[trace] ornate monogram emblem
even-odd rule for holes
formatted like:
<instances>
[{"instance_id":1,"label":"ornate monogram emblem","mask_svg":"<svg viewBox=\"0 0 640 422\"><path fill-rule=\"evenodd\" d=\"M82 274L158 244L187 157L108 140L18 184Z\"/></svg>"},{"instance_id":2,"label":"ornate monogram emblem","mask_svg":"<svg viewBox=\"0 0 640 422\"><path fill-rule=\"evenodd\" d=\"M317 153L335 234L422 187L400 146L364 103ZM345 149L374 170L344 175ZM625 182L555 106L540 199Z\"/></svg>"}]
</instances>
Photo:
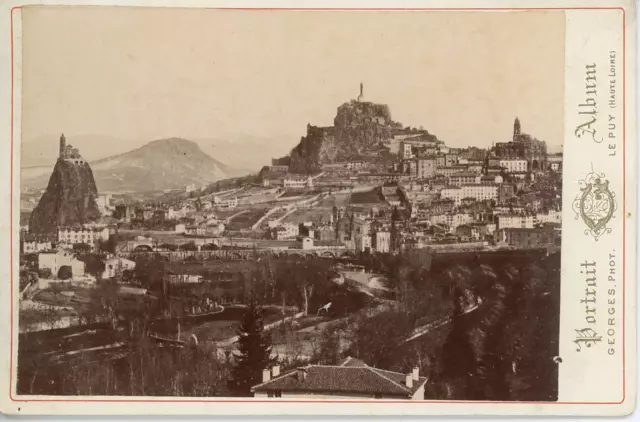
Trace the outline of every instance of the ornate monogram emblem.
<instances>
[{"instance_id":1,"label":"ornate monogram emblem","mask_svg":"<svg viewBox=\"0 0 640 422\"><path fill-rule=\"evenodd\" d=\"M581 218L587 226L585 230L585 235L592 235L596 240L605 233L609 233L613 230L606 226L613 216L616 209L615 194L609 190L609 181L604 179L605 173L596 173L592 168L592 172L587 175L584 180L579 181L581 193L575 199L572 207L576 215L576 220Z\"/></svg>"},{"instance_id":2,"label":"ornate monogram emblem","mask_svg":"<svg viewBox=\"0 0 640 422\"><path fill-rule=\"evenodd\" d=\"M598 335L596 331L590 328L583 329L578 329L574 330L576 333L576 338L574 342L577 346L576 352L581 352L583 344L588 348L592 348L592 345L597 344L602 341L602 337Z\"/></svg>"}]
</instances>

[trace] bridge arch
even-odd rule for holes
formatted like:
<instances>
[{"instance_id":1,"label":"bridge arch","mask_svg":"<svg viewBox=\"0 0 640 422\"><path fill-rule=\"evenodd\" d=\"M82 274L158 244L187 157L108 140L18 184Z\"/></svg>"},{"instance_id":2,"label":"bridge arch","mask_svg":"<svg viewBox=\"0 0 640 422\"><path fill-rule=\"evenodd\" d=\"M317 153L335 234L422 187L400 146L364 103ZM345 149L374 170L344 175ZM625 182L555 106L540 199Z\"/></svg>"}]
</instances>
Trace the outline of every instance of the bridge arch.
<instances>
[{"instance_id":1,"label":"bridge arch","mask_svg":"<svg viewBox=\"0 0 640 422\"><path fill-rule=\"evenodd\" d=\"M133 251L136 252L150 252L152 251L152 247L149 245L145 244L141 244L141 245L136 246Z\"/></svg>"}]
</instances>

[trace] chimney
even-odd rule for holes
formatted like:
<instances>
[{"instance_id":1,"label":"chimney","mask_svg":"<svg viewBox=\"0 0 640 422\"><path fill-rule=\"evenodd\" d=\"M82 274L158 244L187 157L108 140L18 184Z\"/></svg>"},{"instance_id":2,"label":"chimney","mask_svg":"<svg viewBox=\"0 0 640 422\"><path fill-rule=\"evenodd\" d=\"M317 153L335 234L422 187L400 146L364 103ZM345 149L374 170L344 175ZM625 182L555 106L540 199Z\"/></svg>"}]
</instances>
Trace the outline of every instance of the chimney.
<instances>
[{"instance_id":1,"label":"chimney","mask_svg":"<svg viewBox=\"0 0 640 422\"><path fill-rule=\"evenodd\" d=\"M417 367L414 367L412 373L412 377L414 381L418 381L419 379L419 367L415 366Z\"/></svg>"},{"instance_id":2,"label":"chimney","mask_svg":"<svg viewBox=\"0 0 640 422\"><path fill-rule=\"evenodd\" d=\"M280 366L278 365L274 365L272 368L272 377L274 378L280 375Z\"/></svg>"},{"instance_id":3,"label":"chimney","mask_svg":"<svg viewBox=\"0 0 640 422\"><path fill-rule=\"evenodd\" d=\"M270 373L269 369L264 369L262 375L262 383L270 381Z\"/></svg>"},{"instance_id":4,"label":"chimney","mask_svg":"<svg viewBox=\"0 0 640 422\"><path fill-rule=\"evenodd\" d=\"M306 378L306 369L302 367L299 367L297 370L297 375L298 381L304 381Z\"/></svg>"},{"instance_id":5,"label":"chimney","mask_svg":"<svg viewBox=\"0 0 640 422\"><path fill-rule=\"evenodd\" d=\"M405 384L407 388L412 388L413 386L413 377L412 373L410 373L406 375L406 380Z\"/></svg>"}]
</instances>

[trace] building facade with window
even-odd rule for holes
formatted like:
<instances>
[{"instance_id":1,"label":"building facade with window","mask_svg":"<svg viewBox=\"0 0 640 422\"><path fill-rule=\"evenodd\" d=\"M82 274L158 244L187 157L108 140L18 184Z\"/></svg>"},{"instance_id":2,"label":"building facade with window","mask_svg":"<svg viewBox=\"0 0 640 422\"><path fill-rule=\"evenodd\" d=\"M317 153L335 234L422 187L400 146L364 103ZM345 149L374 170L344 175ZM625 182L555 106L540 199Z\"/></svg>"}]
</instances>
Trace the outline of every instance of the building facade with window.
<instances>
[{"instance_id":1,"label":"building facade with window","mask_svg":"<svg viewBox=\"0 0 640 422\"><path fill-rule=\"evenodd\" d=\"M498 185L494 184L478 184L474 185L467 185L456 187L442 189L441 194L441 199L452 199L457 207L462 203L462 198L473 198L477 201L494 200L498 199Z\"/></svg>"},{"instance_id":2,"label":"building facade with window","mask_svg":"<svg viewBox=\"0 0 640 422\"><path fill-rule=\"evenodd\" d=\"M97 228L99 227L89 227L80 226L76 227L58 227L58 242L61 244L72 245L82 243L94 246L101 241L107 241L109 238L109 231L107 227Z\"/></svg>"}]
</instances>

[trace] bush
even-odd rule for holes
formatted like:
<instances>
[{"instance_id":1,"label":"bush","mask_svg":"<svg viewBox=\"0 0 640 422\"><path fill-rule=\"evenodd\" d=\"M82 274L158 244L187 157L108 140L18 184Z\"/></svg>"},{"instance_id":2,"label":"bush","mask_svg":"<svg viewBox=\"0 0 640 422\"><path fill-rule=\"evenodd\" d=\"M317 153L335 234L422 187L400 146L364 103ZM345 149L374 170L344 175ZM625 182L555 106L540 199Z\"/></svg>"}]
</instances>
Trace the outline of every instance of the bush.
<instances>
[{"instance_id":1,"label":"bush","mask_svg":"<svg viewBox=\"0 0 640 422\"><path fill-rule=\"evenodd\" d=\"M38 277L36 273L27 271L22 271L20 272L19 283L19 288L21 292L26 286L31 284L33 283L37 283L38 279Z\"/></svg>"},{"instance_id":2,"label":"bush","mask_svg":"<svg viewBox=\"0 0 640 422\"><path fill-rule=\"evenodd\" d=\"M68 266L64 265L66 266L61 266L59 270L57 275L59 279L63 280L67 280L72 278L73 275L71 266Z\"/></svg>"},{"instance_id":3,"label":"bush","mask_svg":"<svg viewBox=\"0 0 640 422\"><path fill-rule=\"evenodd\" d=\"M50 268L43 268L38 270L38 275L40 278L44 278L47 279L52 277L52 272Z\"/></svg>"},{"instance_id":4,"label":"bush","mask_svg":"<svg viewBox=\"0 0 640 422\"><path fill-rule=\"evenodd\" d=\"M105 269L105 265L100 256L95 254L86 254L78 257L79 260L85 263L85 272L97 278L101 276Z\"/></svg>"},{"instance_id":5,"label":"bush","mask_svg":"<svg viewBox=\"0 0 640 422\"><path fill-rule=\"evenodd\" d=\"M73 250L78 253L85 254L89 253L90 252L92 248L89 244L83 243L77 243L73 245Z\"/></svg>"},{"instance_id":6,"label":"bush","mask_svg":"<svg viewBox=\"0 0 640 422\"><path fill-rule=\"evenodd\" d=\"M191 242L189 243L188 243L181 245L179 249L185 251L195 251L198 249L195 243Z\"/></svg>"}]
</instances>

